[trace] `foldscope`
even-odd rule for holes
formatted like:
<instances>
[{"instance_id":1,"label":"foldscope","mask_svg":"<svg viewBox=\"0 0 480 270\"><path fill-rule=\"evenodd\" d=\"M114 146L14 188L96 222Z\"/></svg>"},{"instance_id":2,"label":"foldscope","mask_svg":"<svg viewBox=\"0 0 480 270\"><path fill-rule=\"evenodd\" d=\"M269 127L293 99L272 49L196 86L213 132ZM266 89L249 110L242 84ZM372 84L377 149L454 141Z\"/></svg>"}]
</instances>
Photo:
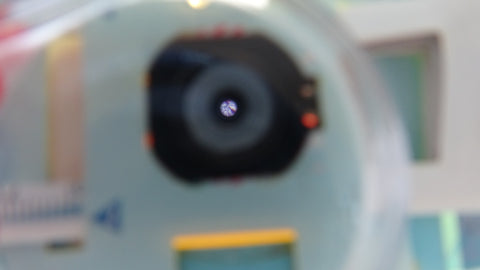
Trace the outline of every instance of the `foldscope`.
<instances>
[{"instance_id":1,"label":"foldscope","mask_svg":"<svg viewBox=\"0 0 480 270\"><path fill-rule=\"evenodd\" d=\"M0 3L0 195L0 269L16 270L79 269L248 270L364 269L369 270L395 269L402 250L407 175L405 147L402 130L381 82L367 59L331 14L314 1L301 0L217 1L193 0L189 1L133 0L103 1L21 1Z\"/></svg>"}]
</instances>

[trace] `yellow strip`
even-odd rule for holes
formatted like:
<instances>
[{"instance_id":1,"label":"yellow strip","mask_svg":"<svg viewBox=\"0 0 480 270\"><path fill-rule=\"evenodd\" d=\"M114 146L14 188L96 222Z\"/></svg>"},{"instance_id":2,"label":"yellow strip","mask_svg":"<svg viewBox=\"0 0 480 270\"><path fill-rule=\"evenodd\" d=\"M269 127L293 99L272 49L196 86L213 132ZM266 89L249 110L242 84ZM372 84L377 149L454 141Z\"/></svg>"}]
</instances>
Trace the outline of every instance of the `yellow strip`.
<instances>
[{"instance_id":1,"label":"yellow strip","mask_svg":"<svg viewBox=\"0 0 480 270\"><path fill-rule=\"evenodd\" d=\"M267 245L290 244L296 241L297 237L297 233L291 229L276 229L274 230L265 230L253 231L237 232L213 234L189 235L178 236L173 239L171 244L174 250L180 251L199 250L214 249L237 248L246 247Z\"/></svg>"}]
</instances>

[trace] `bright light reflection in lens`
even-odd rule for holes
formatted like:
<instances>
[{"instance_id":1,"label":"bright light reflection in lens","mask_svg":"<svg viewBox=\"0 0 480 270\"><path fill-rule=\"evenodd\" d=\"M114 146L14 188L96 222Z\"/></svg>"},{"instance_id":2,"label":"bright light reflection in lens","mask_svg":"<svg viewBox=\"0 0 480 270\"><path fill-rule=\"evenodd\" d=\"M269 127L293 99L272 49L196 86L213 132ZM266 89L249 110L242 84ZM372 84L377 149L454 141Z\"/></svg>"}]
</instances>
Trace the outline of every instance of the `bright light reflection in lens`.
<instances>
[{"instance_id":1,"label":"bright light reflection in lens","mask_svg":"<svg viewBox=\"0 0 480 270\"><path fill-rule=\"evenodd\" d=\"M234 101L229 99L224 101L223 101L220 106L220 111L222 115L228 118L235 116L237 112L238 108L237 103Z\"/></svg>"}]
</instances>

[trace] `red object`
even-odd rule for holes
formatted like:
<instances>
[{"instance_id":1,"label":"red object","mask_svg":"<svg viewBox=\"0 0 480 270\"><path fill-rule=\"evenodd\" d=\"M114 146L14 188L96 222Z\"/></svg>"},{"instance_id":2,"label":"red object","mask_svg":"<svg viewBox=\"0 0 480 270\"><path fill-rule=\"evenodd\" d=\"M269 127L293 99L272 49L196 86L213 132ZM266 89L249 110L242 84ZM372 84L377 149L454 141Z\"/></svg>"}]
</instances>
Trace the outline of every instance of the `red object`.
<instances>
[{"instance_id":1,"label":"red object","mask_svg":"<svg viewBox=\"0 0 480 270\"><path fill-rule=\"evenodd\" d=\"M233 36L237 38L240 38L245 36L245 30L241 27L239 26L233 29Z\"/></svg>"},{"instance_id":2,"label":"red object","mask_svg":"<svg viewBox=\"0 0 480 270\"><path fill-rule=\"evenodd\" d=\"M1 59L0 60L0 105L2 105L5 93L5 86L4 75L1 69L5 69L9 68L17 63L21 62L23 58L18 55L14 55ZM13 23L6 24L0 22L0 43L5 40L11 37L24 31L25 28L22 25ZM1 13L0 16L1 18Z\"/></svg>"},{"instance_id":3,"label":"red object","mask_svg":"<svg viewBox=\"0 0 480 270\"><path fill-rule=\"evenodd\" d=\"M319 117L314 113L306 113L302 115L301 120L302 125L307 128L310 129L316 128L319 124Z\"/></svg>"},{"instance_id":4,"label":"red object","mask_svg":"<svg viewBox=\"0 0 480 270\"><path fill-rule=\"evenodd\" d=\"M152 149L154 146L155 141L153 135L150 133L146 133L144 136L143 142L145 147L149 149Z\"/></svg>"},{"instance_id":5,"label":"red object","mask_svg":"<svg viewBox=\"0 0 480 270\"><path fill-rule=\"evenodd\" d=\"M0 43L1 43L10 38L25 31L26 29L24 26L18 23L0 23ZM28 54L25 52L16 52L0 59L0 69L2 68L5 70L17 65L23 63L26 58Z\"/></svg>"},{"instance_id":6,"label":"red object","mask_svg":"<svg viewBox=\"0 0 480 270\"><path fill-rule=\"evenodd\" d=\"M243 178L240 176L232 176L231 179L230 178L232 184L236 186L240 185L243 181Z\"/></svg>"},{"instance_id":7,"label":"red object","mask_svg":"<svg viewBox=\"0 0 480 270\"><path fill-rule=\"evenodd\" d=\"M213 38L221 38L226 37L228 33L226 27L222 26L224 25L220 25L214 28L212 35L213 33Z\"/></svg>"},{"instance_id":8,"label":"red object","mask_svg":"<svg viewBox=\"0 0 480 270\"><path fill-rule=\"evenodd\" d=\"M7 39L13 36L23 32L25 29L25 27L23 25L12 23L8 24L0 24L0 42L5 39Z\"/></svg>"},{"instance_id":9,"label":"red object","mask_svg":"<svg viewBox=\"0 0 480 270\"><path fill-rule=\"evenodd\" d=\"M219 39L230 37L240 38L245 36L246 34L244 28L240 26L236 26L232 28L226 27L225 25L221 24L220 24L211 29L205 30L199 30L195 33L195 37L199 39L206 39L210 38Z\"/></svg>"},{"instance_id":10,"label":"red object","mask_svg":"<svg viewBox=\"0 0 480 270\"><path fill-rule=\"evenodd\" d=\"M6 19L10 9L9 5L5 4L0 4L0 42L8 38L24 31L25 30L25 26L24 25L19 23L20 22L13 22Z\"/></svg>"}]
</instances>

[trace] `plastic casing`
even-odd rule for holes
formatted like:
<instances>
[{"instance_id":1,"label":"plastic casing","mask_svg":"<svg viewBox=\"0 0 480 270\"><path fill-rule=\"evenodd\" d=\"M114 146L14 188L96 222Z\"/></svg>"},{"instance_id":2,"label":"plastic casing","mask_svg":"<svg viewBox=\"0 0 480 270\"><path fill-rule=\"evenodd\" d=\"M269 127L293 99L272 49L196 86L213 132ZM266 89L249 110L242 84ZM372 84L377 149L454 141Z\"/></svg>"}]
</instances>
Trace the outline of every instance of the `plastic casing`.
<instances>
[{"instance_id":1,"label":"plastic casing","mask_svg":"<svg viewBox=\"0 0 480 270\"><path fill-rule=\"evenodd\" d=\"M19 1L0 23L20 22L26 29L20 33L0 41L0 54L5 92L0 108L0 184L50 181L46 165L48 101L47 95L48 79L45 74L48 45L65 35L75 35L82 39L82 101L84 105L85 157L84 183L86 214L92 214L111 198L119 198L125 203L125 218L123 231L113 235L98 227L90 224L84 247L80 250L63 254L45 252L40 246L0 247L0 254L10 270L39 269L175 269L175 254L170 245L172 237L183 234L263 229L290 227L299 233L294 254L295 270L318 269L356 269L375 270L394 269L402 247L408 174L403 134L393 109L379 80L365 57L352 43L339 25L315 1L297 0L247 1L213 1L201 9L195 9L184 1L120 1L30 1ZM219 24L227 28L240 26L248 33L261 33L281 45L296 62L304 74L316 79L323 127L311 133L296 162L284 173L267 177L249 177L240 184L207 184L195 186L184 185L154 160L151 152L141 144L146 128L145 92L143 80L154 55L176 36L214 30Z\"/></svg>"}]
</instances>

